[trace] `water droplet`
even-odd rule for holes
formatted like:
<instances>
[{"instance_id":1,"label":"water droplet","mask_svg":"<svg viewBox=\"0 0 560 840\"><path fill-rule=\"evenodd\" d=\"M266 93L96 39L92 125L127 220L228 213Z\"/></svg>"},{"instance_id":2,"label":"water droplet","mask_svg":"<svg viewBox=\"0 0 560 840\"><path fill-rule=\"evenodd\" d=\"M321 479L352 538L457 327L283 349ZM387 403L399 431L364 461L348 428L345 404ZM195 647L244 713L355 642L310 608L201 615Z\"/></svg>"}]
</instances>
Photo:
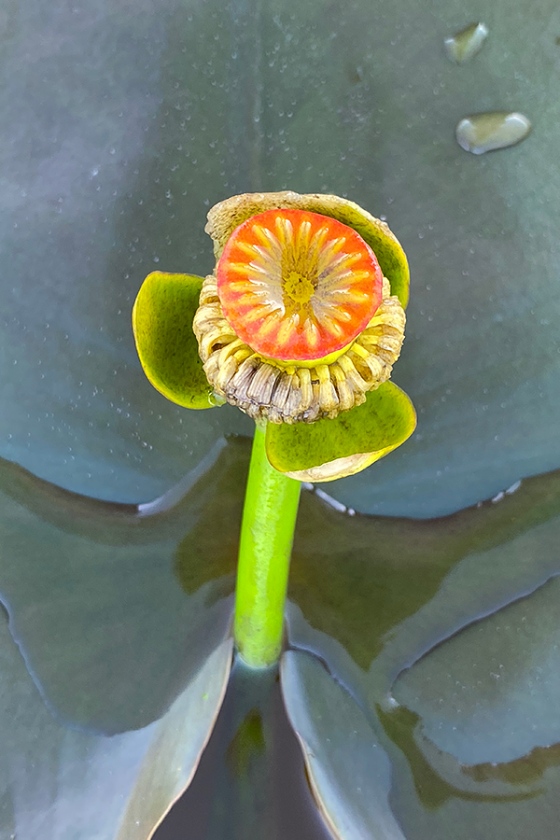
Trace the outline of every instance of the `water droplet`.
<instances>
[{"instance_id":1,"label":"water droplet","mask_svg":"<svg viewBox=\"0 0 560 840\"><path fill-rule=\"evenodd\" d=\"M456 129L456 140L464 150L477 155L490 151L505 148L516 144L525 139L531 130L531 124L528 118L519 112L494 111L477 114L466 117L459 122Z\"/></svg>"},{"instance_id":2,"label":"water droplet","mask_svg":"<svg viewBox=\"0 0 560 840\"><path fill-rule=\"evenodd\" d=\"M446 38L444 41L445 49L450 60L458 64L464 64L476 55L481 49L488 35L489 31L487 27L484 23L478 22L469 25L451 37Z\"/></svg>"}]
</instances>

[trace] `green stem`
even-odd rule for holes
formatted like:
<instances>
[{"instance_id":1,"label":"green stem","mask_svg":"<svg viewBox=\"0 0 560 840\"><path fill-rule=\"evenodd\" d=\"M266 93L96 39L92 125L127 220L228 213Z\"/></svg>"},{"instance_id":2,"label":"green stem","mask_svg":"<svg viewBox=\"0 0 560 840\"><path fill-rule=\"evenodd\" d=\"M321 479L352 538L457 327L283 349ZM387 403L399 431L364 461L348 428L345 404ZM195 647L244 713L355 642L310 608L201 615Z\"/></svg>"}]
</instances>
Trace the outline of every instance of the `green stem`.
<instances>
[{"instance_id":1,"label":"green stem","mask_svg":"<svg viewBox=\"0 0 560 840\"><path fill-rule=\"evenodd\" d=\"M278 660L282 644L284 613L290 558L301 487L300 481L289 478L275 470L268 461L265 450L265 427L257 424L254 439L244 506L240 543L236 593L234 636L238 650L245 663L254 668L266 668Z\"/></svg>"}]
</instances>

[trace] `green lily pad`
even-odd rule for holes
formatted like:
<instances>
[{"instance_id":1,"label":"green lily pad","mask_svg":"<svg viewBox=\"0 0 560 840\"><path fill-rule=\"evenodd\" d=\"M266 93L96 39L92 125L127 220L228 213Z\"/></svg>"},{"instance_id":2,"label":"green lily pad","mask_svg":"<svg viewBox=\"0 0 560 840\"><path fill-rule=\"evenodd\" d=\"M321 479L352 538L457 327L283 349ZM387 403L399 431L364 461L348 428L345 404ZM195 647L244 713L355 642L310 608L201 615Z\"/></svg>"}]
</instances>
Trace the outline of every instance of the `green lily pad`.
<instances>
[{"instance_id":1,"label":"green lily pad","mask_svg":"<svg viewBox=\"0 0 560 840\"><path fill-rule=\"evenodd\" d=\"M425 521L348 515L329 496L303 493L290 582L289 638L292 646L313 652L327 664L335 679L350 687L392 764L391 807L407 840L490 838L522 840L530 835L555 840L560 812L560 725L558 717L557 632L560 519L560 473L552 473L517 484L483 504L448 517ZM324 796L323 808L337 812L339 794ZM344 717L339 718L337 737L345 738ZM334 725L323 737L334 739ZM322 683L312 690L323 694Z\"/></svg>"},{"instance_id":2,"label":"green lily pad","mask_svg":"<svg viewBox=\"0 0 560 840\"><path fill-rule=\"evenodd\" d=\"M320 809L333 835L341 840L362 840L367 837L377 840L406 840L391 809L389 798L391 787L391 768L388 758L365 715L346 690L332 678L318 660L305 653L290 651L283 655L281 667L282 692L288 715L302 745L311 785Z\"/></svg>"},{"instance_id":3,"label":"green lily pad","mask_svg":"<svg viewBox=\"0 0 560 840\"><path fill-rule=\"evenodd\" d=\"M560 743L560 718L557 701L560 691L560 671L558 664L560 637L558 618L560 603L560 580L556 577L542 586L535 592L472 624L428 653L400 676L394 686L393 695L397 701L418 715L422 734L440 750L454 756L465 765L513 762L537 749Z\"/></svg>"},{"instance_id":4,"label":"green lily pad","mask_svg":"<svg viewBox=\"0 0 560 840\"><path fill-rule=\"evenodd\" d=\"M350 515L333 500L322 501L315 493L303 493L294 544L290 581L290 595L313 627L322 632L321 638L333 637L365 674L375 661L378 678L384 673L382 692L387 692L400 671L427 652L435 643L476 619L537 588L560 568L555 545L560 533L560 473L552 473L525 481L500 497L449 516L425 521L400 518Z\"/></svg>"},{"instance_id":5,"label":"green lily pad","mask_svg":"<svg viewBox=\"0 0 560 840\"><path fill-rule=\"evenodd\" d=\"M194 579L197 567L207 567L205 548L192 537L193 527L204 518L210 530L232 489L236 496L243 469L236 446L215 450L205 473L188 474L183 483L159 500L143 505L112 505L57 489L8 462L0 461L0 598L10 617L10 628L43 698L57 718L85 730L111 734L146 726L161 717L210 654L230 631L233 582L217 574L186 590L178 570L188 568ZM229 542L221 550L231 550ZM235 548L230 561L235 563Z\"/></svg>"},{"instance_id":6,"label":"green lily pad","mask_svg":"<svg viewBox=\"0 0 560 840\"><path fill-rule=\"evenodd\" d=\"M466 11L457 0L436 0L430 7L412 0L371 4L359 0L334 21L318 0L285 0L256 12L250 3L227 19L218 0L197 4L163 0L155 26L151 2L138 0L133 14L115 4L91 3L77 15L56 1L40 22L29 0L9 0L2 38L2 170L6 175L0 206L0 234L6 270L0 278L2 305L0 369L0 454L73 491L127 502L157 496L196 466L224 433L250 433L251 422L227 405L219 412L186 412L155 393L140 368L130 328L130 311L143 278L155 268L206 275L213 267L212 243L203 230L208 207L231 194L284 189L345 195L390 224L409 257L413 282L406 341L396 375L418 409L419 430L405 449L331 488L339 501L363 512L428 517L449 513L495 493L524 476L552 469L560 464L558 310L560 184L556 82L558 10L555 0L542 0L539 15L521 2L515 15L505 0ZM498 108L526 111L535 130L520 146L477 157L465 153L454 140L454 127L465 114ZM491 34L474 62L459 68L447 61L442 40L473 19L483 19Z\"/></svg>"},{"instance_id":7,"label":"green lily pad","mask_svg":"<svg viewBox=\"0 0 560 840\"><path fill-rule=\"evenodd\" d=\"M144 840L151 837L174 803L192 781L203 751L209 739L226 691L232 657L232 640L226 640L213 652L187 689L174 703L162 719L152 727L152 738L139 770L124 813L117 840Z\"/></svg>"},{"instance_id":8,"label":"green lily pad","mask_svg":"<svg viewBox=\"0 0 560 840\"><path fill-rule=\"evenodd\" d=\"M130 825L130 808L149 766L166 765L170 770L160 777L160 787L148 795L145 811L152 804L150 818L157 821L162 813L155 805L156 794L162 795L160 807L168 804L176 794L177 786L193 773L220 707L231 661L231 642L223 642L209 657L206 663L160 721L140 730L127 732L111 737L70 729L54 718L38 693L19 650L10 635L6 619L4 614L0 618L0 728L2 732L2 748L0 756L0 837L4 840L15 837L71 838L77 840L124 837L136 840L147 840L146 823ZM187 712L189 724L184 724Z\"/></svg>"},{"instance_id":9,"label":"green lily pad","mask_svg":"<svg viewBox=\"0 0 560 840\"><path fill-rule=\"evenodd\" d=\"M352 410L340 413L337 418L320 420L312 424L266 424L266 450L269 461L277 470L299 480L317 482L330 480L355 473L381 458L402 444L413 433L416 423L416 416L413 405L407 395L390 381L367 394L366 402Z\"/></svg>"},{"instance_id":10,"label":"green lily pad","mask_svg":"<svg viewBox=\"0 0 560 840\"><path fill-rule=\"evenodd\" d=\"M195 409L211 408L217 404L205 375L199 354L197 341L193 331L193 319L198 307L203 278L191 275L152 272L145 280L137 296L133 310L133 327L138 354L145 373L152 385L168 399L186 408Z\"/></svg>"}]
</instances>

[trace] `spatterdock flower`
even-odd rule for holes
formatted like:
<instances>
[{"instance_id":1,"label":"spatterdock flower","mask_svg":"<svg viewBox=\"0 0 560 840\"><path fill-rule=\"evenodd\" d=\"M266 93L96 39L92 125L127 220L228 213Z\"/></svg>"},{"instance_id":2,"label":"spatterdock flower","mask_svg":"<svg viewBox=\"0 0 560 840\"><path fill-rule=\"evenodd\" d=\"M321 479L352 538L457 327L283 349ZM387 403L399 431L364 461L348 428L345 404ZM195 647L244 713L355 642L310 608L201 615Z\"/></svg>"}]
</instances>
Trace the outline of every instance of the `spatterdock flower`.
<instances>
[{"instance_id":1,"label":"spatterdock flower","mask_svg":"<svg viewBox=\"0 0 560 840\"><path fill-rule=\"evenodd\" d=\"M148 277L135 304L134 327L140 357L149 380L168 397L188 407L207 407L227 400L255 419L275 424L267 432L267 451L273 465L295 477L321 481L354 473L404 441L414 429L414 411L406 395L387 381L403 344L409 270L403 250L387 226L351 202L333 196L284 193L238 195L213 207L208 216L207 231L214 240L216 260L215 271L204 279L156 272ZM297 458L298 440L308 452L313 438L326 455ZM199 358L193 367L191 328L197 340ZM327 439L347 438L329 450ZM192 314L195 296L198 309Z\"/></svg>"},{"instance_id":2,"label":"spatterdock flower","mask_svg":"<svg viewBox=\"0 0 560 840\"><path fill-rule=\"evenodd\" d=\"M389 378L394 361L398 358L404 335L405 313L397 297L391 294L389 281L385 279L375 253L358 232L332 217L302 209L279 207L249 217L232 231L221 251L214 274L205 279L194 327L205 372L216 393L256 419L264 418L272 422L312 422L321 417L331 418L364 402L365 394ZM208 230L212 235L224 214L232 213L239 199L233 199L218 206L210 213Z\"/></svg>"}]
</instances>

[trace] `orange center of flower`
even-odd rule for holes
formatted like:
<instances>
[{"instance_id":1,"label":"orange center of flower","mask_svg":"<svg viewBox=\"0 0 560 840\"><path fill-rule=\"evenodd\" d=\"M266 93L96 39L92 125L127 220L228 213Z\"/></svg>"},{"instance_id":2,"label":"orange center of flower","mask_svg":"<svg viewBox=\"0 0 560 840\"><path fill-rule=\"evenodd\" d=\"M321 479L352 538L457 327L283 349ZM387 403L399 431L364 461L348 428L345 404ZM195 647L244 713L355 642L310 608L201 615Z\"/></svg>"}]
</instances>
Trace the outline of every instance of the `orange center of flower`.
<instances>
[{"instance_id":1,"label":"orange center of flower","mask_svg":"<svg viewBox=\"0 0 560 840\"><path fill-rule=\"evenodd\" d=\"M269 358L284 361L301 361L320 360L348 346L366 327L382 300L382 272L374 253L358 233L335 219L307 211L281 209L267 211L252 217L236 228L227 242L217 266L218 294L224 315L238 336L255 351Z\"/></svg>"}]
</instances>

